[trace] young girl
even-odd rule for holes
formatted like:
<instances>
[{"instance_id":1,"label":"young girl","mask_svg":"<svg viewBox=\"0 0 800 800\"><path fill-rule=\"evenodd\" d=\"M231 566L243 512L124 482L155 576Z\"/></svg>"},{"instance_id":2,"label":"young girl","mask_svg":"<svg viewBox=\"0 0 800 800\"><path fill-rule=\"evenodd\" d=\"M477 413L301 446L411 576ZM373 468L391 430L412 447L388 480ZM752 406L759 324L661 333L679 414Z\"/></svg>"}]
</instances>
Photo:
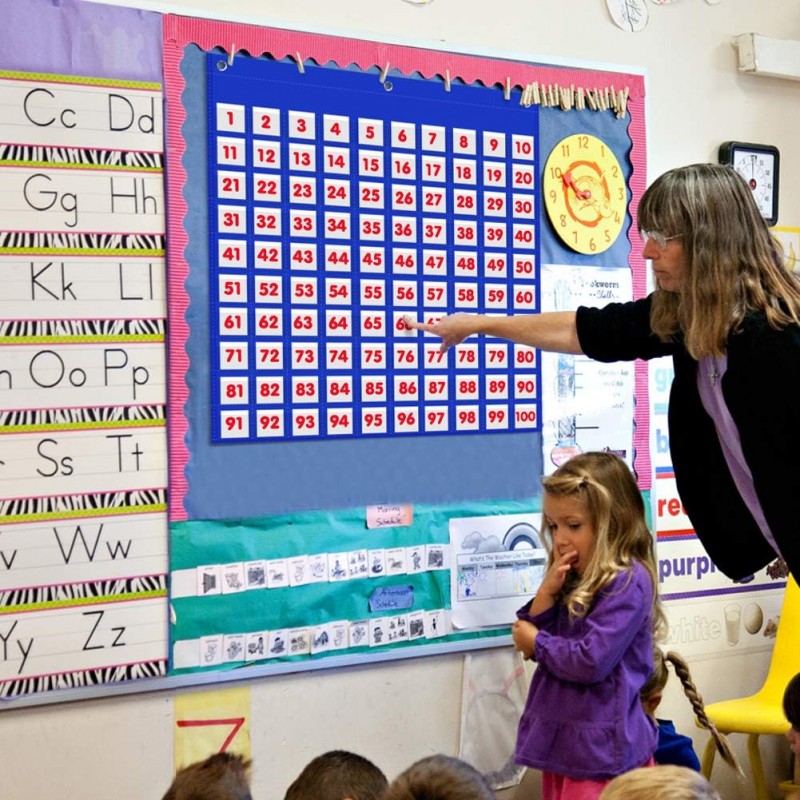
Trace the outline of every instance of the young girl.
<instances>
[{"instance_id":1,"label":"young girl","mask_svg":"<svg viewBox=\"0 0 800 800\"><path fill-rule=\"evenodd\" d=\"M542 770L542 800L595 800L613 776L651 763L657 740L656 724L641 706L640 690L653 671L653 637L664 629L664 617L655 588L657 584L652 538L646 524L643 500L628 466L614 454L597 452L578 455L543 480L543 530L549 553L548 568L536 597L520 610L512 631L516 648L537 663L518 732L516 762Z\"/></svg>"},{"instance_id":2,"label":"young girl","mask_svg":"<svg viewBox=\"0 0 800 800\"><path fill-rule=\"evenodd\" d=\"M719 733L713 723L708 719L702 698L693 681L687 664L680 655L673 651L665 653L657 647L654 656L654 670L650 678L642 688L640 694L644 710L654 718L658 726L658 743L654 755L655 764L683 766L700 772L700 762L694 750L691 738L677 733L671 720L658 719L655 715L669 676L668 663L672 664L676 674L680 680L685 694L691 704L699 725L709 731L722 758L741 776L743 772L737 758L724 734Z\"/></svg>"}]
</instances>

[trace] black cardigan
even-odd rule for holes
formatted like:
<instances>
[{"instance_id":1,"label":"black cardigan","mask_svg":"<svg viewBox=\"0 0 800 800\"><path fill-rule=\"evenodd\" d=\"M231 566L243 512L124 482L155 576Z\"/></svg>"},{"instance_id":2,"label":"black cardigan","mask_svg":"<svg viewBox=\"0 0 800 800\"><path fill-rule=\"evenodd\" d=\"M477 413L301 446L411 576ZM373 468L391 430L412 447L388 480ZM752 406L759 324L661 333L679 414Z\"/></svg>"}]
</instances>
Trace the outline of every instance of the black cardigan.
<instances>
[{"instance_id":1,"label":"black cardigan","mask_svg":"<svg viewBox=\"0 0 800 800\"><path fill-rule=\"evenodd\" d=\"M576 318L578 337L584 353L593 359L606 362L672 355L675 372L669 402L670 451L679 495L698 536L717 568L735 581L757 571L775 558L775 553L762 534L736 488L719 443L714 423L702 406L697 385L697 362L688 354L680 341L663 344L652 333L649 326L650 298L630 303L615 303L599 309L580 307ZM770 328L763 315L753 314L746 317L741 330L730 335L727 346L728 362L722 381L723 396L739 432L743 454L753 476L755 490L775 540L794 577L800 578L800 426L796 423L800 410L800 328L792 324L781 331Z\"/></svg>"}]
</instances>

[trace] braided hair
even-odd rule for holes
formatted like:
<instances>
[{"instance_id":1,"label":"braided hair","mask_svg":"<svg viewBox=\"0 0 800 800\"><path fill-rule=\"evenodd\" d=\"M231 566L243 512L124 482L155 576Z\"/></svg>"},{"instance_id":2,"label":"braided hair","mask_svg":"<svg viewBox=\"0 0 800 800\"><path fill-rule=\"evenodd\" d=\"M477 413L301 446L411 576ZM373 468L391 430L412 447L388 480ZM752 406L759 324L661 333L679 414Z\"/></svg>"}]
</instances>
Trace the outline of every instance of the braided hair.
<instances>
[{"instance_id":1,"label":"braided hair","mask_svg":"<svg viewBox=\"0 0 800 800\"><path fill-rule=\"evenodd\" d=\"M665 654L660 648L656 648L654 654L654 670L651 676L641 689L640 696L644 703L654 694L659 693L664 689L668 679L668 663L671 663L677 676L680 680L685 694L690 702L699 725L709 731L715 743L717 750L723 759L740 777L745 777L742 768L726 736L718 731L716 727L707 715L702 697L694 683L687 663L679 654L673 651L669 651Z\"/></svg>"}]
</instances>

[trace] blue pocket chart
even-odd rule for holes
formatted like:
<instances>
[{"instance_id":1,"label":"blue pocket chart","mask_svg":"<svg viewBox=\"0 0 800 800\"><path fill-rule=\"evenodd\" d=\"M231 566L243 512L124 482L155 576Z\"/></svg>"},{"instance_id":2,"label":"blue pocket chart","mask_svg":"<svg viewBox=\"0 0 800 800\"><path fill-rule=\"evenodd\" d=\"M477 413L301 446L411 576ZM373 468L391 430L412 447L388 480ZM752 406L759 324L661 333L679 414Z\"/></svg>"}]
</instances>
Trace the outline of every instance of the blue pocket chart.
<instances>
[{"instance_id":1,"label":"blue pocket chart","mask_svg":"<svg viewBox=\"0 0 800 800\"><path fill-rule=\"evenodd\" d=\"M505 101L501 92L456 84L447 93L439 82L394 77L382 83L374 73L307 67L302 74L293 64L243 58L230 67L218 54L208 54L209 260L211 433L215 443L304 439L540 431L539 366L535 350L481 337L442 355L438 338L406 329L404 315L428 322L455 311L506 315L539 308L538 110Z\"/></svg>"}]
</instances>

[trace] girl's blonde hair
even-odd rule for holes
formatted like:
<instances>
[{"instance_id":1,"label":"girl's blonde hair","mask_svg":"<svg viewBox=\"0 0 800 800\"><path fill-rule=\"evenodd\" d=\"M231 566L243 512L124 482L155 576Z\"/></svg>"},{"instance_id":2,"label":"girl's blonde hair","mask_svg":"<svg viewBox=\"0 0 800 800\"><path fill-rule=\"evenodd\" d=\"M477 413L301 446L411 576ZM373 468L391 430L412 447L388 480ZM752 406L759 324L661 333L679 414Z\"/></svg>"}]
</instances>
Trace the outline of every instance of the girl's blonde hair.
<instances>
[{"instance_id":1,"label":"girl's blonde hair","mask_svg":"<svg viewBox=\"0 0 800 800\"><path fill-rule=\"evenodd\" d=\"M640 691L640 697L644 705L653 696L661 693L666 685L669 676L668 663L672 664L676 674L680 680L685 694L692 706L696 718L701 727L709 731L715 743L717 750L724 760L740 777L744 776L742 768L725 735L719 732L714 724L707 716L703 700L693 681L688 665L680 655L673 651L669 651L665 654L660 648L656 648L654 654L654 670L650 677Z\"/></svg>"},{"instance_id":2,"label":"girl's blonde hair","mask_svg":"<svg viewBox=\"0 0 800 800\"><path fill-rule=\"evenodd\" d=\"M600 795L598 800L720 800L720 796L703 775L686 767L670 765L658 765L660 766L638 768L616 777L605 787Z\"/></svg>"},{"instance_id":3,"label":"girl's blonde hair","mask_svg":"<svg viewBox=\"0 0 800 800\"><path fill-rule=\"evenodd\" d=\"M753 198L753 193L740 175L732 167L713 164L695 164L665 172L645 191L638 206L638 224L641 230L655 231L668 236L678 236L687 260L680 293L658 290L654 291L651 312L651 329L664 342L682 334L687 351L694 358L724 354L729 334L738 330L747 313L762 312L772 328L779 329L791 323L800 324L800 280L785 268L781 246L772 235Z\"/></svg>"},{"instance_id":4,"label":"girl's blonde hair","mask_svg":"<svg viewBox=\"0 0 800 800\"><path fill-rule=\"evenodd\" d=\"M648 570L653 584L653 631L656 638L661 638L666 629L666 621L657 590L657 579L653 540L646 523L644 503L632 473L625 462L616 455L605 452L589 452L574 457L542 480L544 491L553 496L575 496L583 503L591 519L596 535L592 556L580 576L570 571L561 598L572 616L584 616L590 608L596 594L620 572L639 562ZM542 531L549 552L548 569L555 560L552 532L547 519L543 518Z\"/></svg>"}]
</instances>

